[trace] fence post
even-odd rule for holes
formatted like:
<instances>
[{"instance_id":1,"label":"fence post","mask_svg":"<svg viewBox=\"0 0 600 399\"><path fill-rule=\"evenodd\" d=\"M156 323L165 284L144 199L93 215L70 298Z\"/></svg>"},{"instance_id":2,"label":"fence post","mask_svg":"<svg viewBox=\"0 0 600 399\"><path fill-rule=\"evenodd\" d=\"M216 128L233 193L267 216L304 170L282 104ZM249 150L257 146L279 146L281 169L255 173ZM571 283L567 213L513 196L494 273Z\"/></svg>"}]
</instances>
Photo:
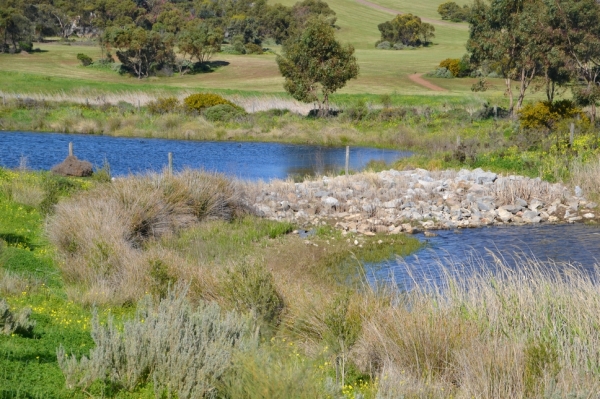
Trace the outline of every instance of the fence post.
<instances>
[{"instance_id":1,"label":"fence post","mask_svg":"<svg viewBox=\"0 0 600 399\"><path fill-rule=\"evenodd\" d=\"M171 175L172 175L173 169L173 156L172 152L169 152L168 155L168 174Z\"/></svg>"},{"instance_id":2,"label":"fence post","mask_svg":"<svg viewBox=\"0 0 600 399\"><path fill-rule=\"evenodd\" d=\"M498 114L497 109L497 105L494 105L494 120L497 120Z\"/></svg>"},{"instance_id":3,"label":"fence post","mask_svg":"<svg viewBox=\"0 0 600 399\"><path fill-rule=\"evenodd\" d=\"M575 128L574 123L571 123L570 126L570 137L569 144L571 148L573 146L574 136L574 130Z\"/></svg>"},{"instance_id":4,"label":"fence post","mask_svg":"<svg viewBox=\"0 0 600 399\"><path fill-rule=\"evenodd\" d=\"M461 145L461 139L459 134L457 137L457 147L460 147Z\"/></svg>"},{"instance_id":5,"label":"fence post","mask_svg":"<svg viewBox=\"0 0 600 399\"><path fill-rule=\"evenodd\" d=\"M345 166L345 175L347 176L349 173L349 162L350 150L350 146L346 146Z\"/></svg>"},{"instance_id":6,"label":"fence post","mask_svg":"<svg viewBox=\"0 0 600 399\"><path fill-rule=\"evenodd\" d=\"M71 142L69 142L68 150L68 154L69 156L73 156L73 143Z\"/></svg>"}]
</instances>

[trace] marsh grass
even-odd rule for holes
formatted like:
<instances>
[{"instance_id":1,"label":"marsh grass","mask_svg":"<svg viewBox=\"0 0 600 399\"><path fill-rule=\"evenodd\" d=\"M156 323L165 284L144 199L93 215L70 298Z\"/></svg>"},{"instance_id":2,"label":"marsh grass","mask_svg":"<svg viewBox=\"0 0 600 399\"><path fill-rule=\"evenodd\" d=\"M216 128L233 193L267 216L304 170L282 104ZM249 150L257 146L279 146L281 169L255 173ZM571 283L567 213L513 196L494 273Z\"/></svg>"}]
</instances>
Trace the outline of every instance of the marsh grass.
<instances>
[{"instance_id":1,"label":"marsh grass","mask_svg":"<svg viewBox=\"0 0 600 399\"><path fill-rule=\"evenodd\" d=\"M377 370L384 398L403 394L419 396L419 392L428 392L429 397L464 397L501 398L505 397L526 398L559 397L584 397L598 391L596 348L600 343L597 326L598 318L597 269L591 275L571 264L549 265L532 258L523 258L516 268L509 267L501 258L496 258L495 267L498 273L482 272L447 279L443 285L422 283L408 293L398 293L389 305L385 303L374 308L366 315L364 327L354 357L364 370Z\"/></svg>"}]
</instances>

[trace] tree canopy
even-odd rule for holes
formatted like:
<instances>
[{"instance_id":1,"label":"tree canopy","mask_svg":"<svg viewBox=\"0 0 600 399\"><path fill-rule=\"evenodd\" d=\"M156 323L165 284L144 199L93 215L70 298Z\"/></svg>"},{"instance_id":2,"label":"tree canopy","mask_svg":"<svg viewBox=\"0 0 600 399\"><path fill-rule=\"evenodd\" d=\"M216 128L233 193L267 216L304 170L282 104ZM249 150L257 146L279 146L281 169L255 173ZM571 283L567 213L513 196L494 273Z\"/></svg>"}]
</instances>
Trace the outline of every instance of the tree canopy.
<instances>
[{"instance_id":1,"label":"tree canopy","mask_svg":"<svg viewBox=\"0 0 600 399\"><path fill-rule=\"evenodd\" d=\"M520 109L528 89L545 87L548 102L553 102L556 88L570 83L574 96L580 105L588 105L592 107L592 119L595 119L595 105L600 99L600 5L594 0L495 0L488 3L481 0L475 0L469 19L470 31L467 48L471 55L471 63L480 66L486 65L505 78L506 93L509 98L511 111ZM513 100L512 81L519 82L516 106Z\"/></svg>"},{"instance_id":2,"label":"tree canopy","mask_svg":"<svg viewBox=\"0 0 600 399\"><path fill-rule=\"evenodd\" d=\"M437 10L443 20L449 20L455 22L459 22L468 20L471 9L468 5L463 5L461 8L455 1L449 1L439 5Z\"/></svg>"},{"instance_id":3,"label":"tree canopy","mask_svg":"<svg viewBox=\"0 0 600 399\"><path fill-rule=\"evenodd\" d=\"M327 114L329 110L329 96L340 88L344 87L347 81L358 76L359 67L354 54L354 48L350 45L344 46L335 40L334 31L329 21L321 18L314 18L307 21L303 30L294 35L283 44L283 54L277 57L277 61L281 74L285 79L284 88L296 99L303 102L318 102L320 114Z\"/></svg>"},{"instance_id":4,"label":"tree canopy","mask_svg":"<svg viewBox=\"0 0 600 399\"><path fill-rule=\"evenodd\" d=\"M381 41L386 41L392 43L399 43L406 46L416 46L427 45L434 36L435 29L434 26L428 23L423 23L419 17L411 14L397 15L393 20L377 25L381 35Z\"/></svg>"}]
</instances>

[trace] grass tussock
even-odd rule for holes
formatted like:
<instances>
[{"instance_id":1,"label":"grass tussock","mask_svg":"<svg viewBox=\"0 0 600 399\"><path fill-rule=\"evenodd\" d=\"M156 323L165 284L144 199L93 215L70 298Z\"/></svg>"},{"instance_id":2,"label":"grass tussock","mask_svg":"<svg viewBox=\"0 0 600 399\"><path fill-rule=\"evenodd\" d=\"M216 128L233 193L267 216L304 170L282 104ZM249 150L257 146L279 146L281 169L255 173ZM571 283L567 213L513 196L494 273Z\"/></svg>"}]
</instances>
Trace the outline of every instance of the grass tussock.
<instances>
[{"instance_id":1,"label":"grass tussock","mask_svg":"<svg viewBox=\"0 0 600 399\"><path fill-rule=\"evenodd\" d=\"M363 312L364 321L362 333L353 352L353 359L362 370L378 375L380 397L407 397L508 398L587 397L598 392L598 360L596 354L600 348L600 334L596 328L600 309L596 281L598 274L593 277L568 265L555 265L549 268L535 260L524 260L517 270L502 266L500 275L482 273L452 281L445 287L418 287L412 291L394 296L389 302L373 307L374 301L366 296L365 303L371 303L369 313Z\"/></svg>"},{"instance_id":2,"label":"grass tussock","mask_svg":"<svg viewBox=\"0 0 600 399\"><path fill-rule=\"evenodd\" d=\"M600 157L596 157L588 162L583 162L580 160L574 160L571 165L572 174L571 175L570 181L573 186L579 186L583 191L584 195L590 199L599 200L600 198Z\"/></svg>"},{"instance_id":3,"label":"grass tussock","mask_svg":"<svg viewBox=\"0 0 600 399\"><path fill-rule=\"evenodd\" d=\"M47 228L49 240L56 246L61 257L61 269L66 282L85 292L84 300L104 303L108 301L118 303L134 301L149 291L162 290L171 282L177 280L176 268L183 270L187 264L168 251L150 250L153 242L166 236L175 235L184 229L207 219L229 219L243 210L238 192L233 184L220 175L189 171L185 171L177 175L159 174L121 179L97 187L58 204L54 215L49 219Z\"/></svg>"}]
</instances>

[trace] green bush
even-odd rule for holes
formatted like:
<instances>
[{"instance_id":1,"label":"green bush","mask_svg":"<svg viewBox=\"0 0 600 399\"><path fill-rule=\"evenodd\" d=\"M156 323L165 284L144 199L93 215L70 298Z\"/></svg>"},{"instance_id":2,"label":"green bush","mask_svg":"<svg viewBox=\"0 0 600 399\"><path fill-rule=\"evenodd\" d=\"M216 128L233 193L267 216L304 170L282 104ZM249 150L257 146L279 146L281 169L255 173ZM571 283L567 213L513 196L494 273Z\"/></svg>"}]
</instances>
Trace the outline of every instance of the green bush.
<instances>
[{"instance_id":1,"label":"green bush","mask_svg":"<svg viewBox=\"0 0 600 399\"><path fill-rule=\"evenodd\" d=\"M519 112L519 119L522 127L526 129L546 129L551 130L560 120L572 118L579 115L584 117L582 110L576 106L574 102L569 100L562 100L553 102L544 101L533 104L526 104Z\"/></svg>"},{"instance_id":2,"label":"green bush","mask_svg":"<svg viewBox=\"0 0 600 399\"><path fill-rule=\"evenodd\" d=\"M162 114L174 112L181 106L178 99L174 97L162 97L148 103L147 105L148 111L152 114Z\"/></svg>"},{"instance_id":3,"label":"green bush","mask_svg":"<svg viewBox=\"0 0 600 399\"><path fill-rule=\"evenodd\" d=\"M263 50L262 47L256 44L252 43L247 43L245 46L246 55L247 54L263 54Z\"/></svg>"},{"instance_id":4,"label":"green bush","mask_svg":"<svg viewBox=\"0 0 600 399\"><path fill-rule=\"evenodd\" d=\"M124 390L132 391L141 386L152 383L156 397L185 399L190 398L217 397L217 386L222 377L232 366L232 357L238 351L244 351L257 347L256 337L250 320L234 312L223 313L216 303L202 303L194 310L184 299L187 290L180 290L179 295L171 291L157 306L149 298L140 302L135 318L125 322L122 328L117 327L110 316L106 325L101 325L95 313L92 322L92 336L96 347L90 351L89 357L83 356L79 361L74 355L68 356L62 346L57 349L58 363L66 378L67 388L85 391L96 381L109 382L115 391Z\"/></svg>"},{"instance_id":5,"label":"green bush","mask_svg":"<svg viewBox=\"0 0 600 399\"><path fill-rule=\"evenodd\" d=\"M22 51L31 52L33 51L33 44L32 42L24 41L20 41L19 44L19 46Z\"/></svg>"},{"instance_id":6,"label":"green bush","mask_svg":"<svg viewBox=\"0 0 600 399\"><path fill-rule=\"evenodd\" d=\"M215 122L216 121L226 122L234 119L245 114L245 112L238 107L236 107L226 104L222 104L207 108L204 112L204 116L207 120Z\"/></svg>"},{"instance_id":7,"label":"green bush","mask_svg":"<svg viewBox=\"0 0 600 399\"><path fill-rule=\"evenodd\" d=\"M216 94L208 93L200 93L196 94L192 94L184 99L184 103L187 110L200 112L207 108L213 107L217 105L225 104L237 108L237 106L231 102Z\"/></svg>"},{"instance_id":8,"label":"green bush","mask_svg":"<svg viewBox=\"0 0 600 399\"><path fill-rule=\"evenodd\" d=\"M283 299L277 291L275 285L272 274L265 267L259 264L250 264L245 262L235 266L232 270L228 271L223 283L223 293L235 306L239 311L250 311L261 321L271 325L277 325L279 322L279 317L284 306Z\"/></svg>"},{"instance_id":9,"label":"green bush","mask_svg":"<svg viewBox=\"0 0 600 399\"><path fill-rule=\"evenodd\" d=\"M78 53L80 54L77 54L77 58L81 63L83 66L87 66L91 65L93 61L92 58L82 53Z\"/></svg>"},{"instance_id":10,"label":"green bush","mask_svg":"<svg viewBox=\"0 0 600 399\"><path fill-rule=\"evenodd\" d=\"M244 37L241 35L237 35L232 38L232 39L230 43L234 51L235 52L239 54L244 54L246 53L246 49L244 43Z\"/></svg>"}]
</instances>

